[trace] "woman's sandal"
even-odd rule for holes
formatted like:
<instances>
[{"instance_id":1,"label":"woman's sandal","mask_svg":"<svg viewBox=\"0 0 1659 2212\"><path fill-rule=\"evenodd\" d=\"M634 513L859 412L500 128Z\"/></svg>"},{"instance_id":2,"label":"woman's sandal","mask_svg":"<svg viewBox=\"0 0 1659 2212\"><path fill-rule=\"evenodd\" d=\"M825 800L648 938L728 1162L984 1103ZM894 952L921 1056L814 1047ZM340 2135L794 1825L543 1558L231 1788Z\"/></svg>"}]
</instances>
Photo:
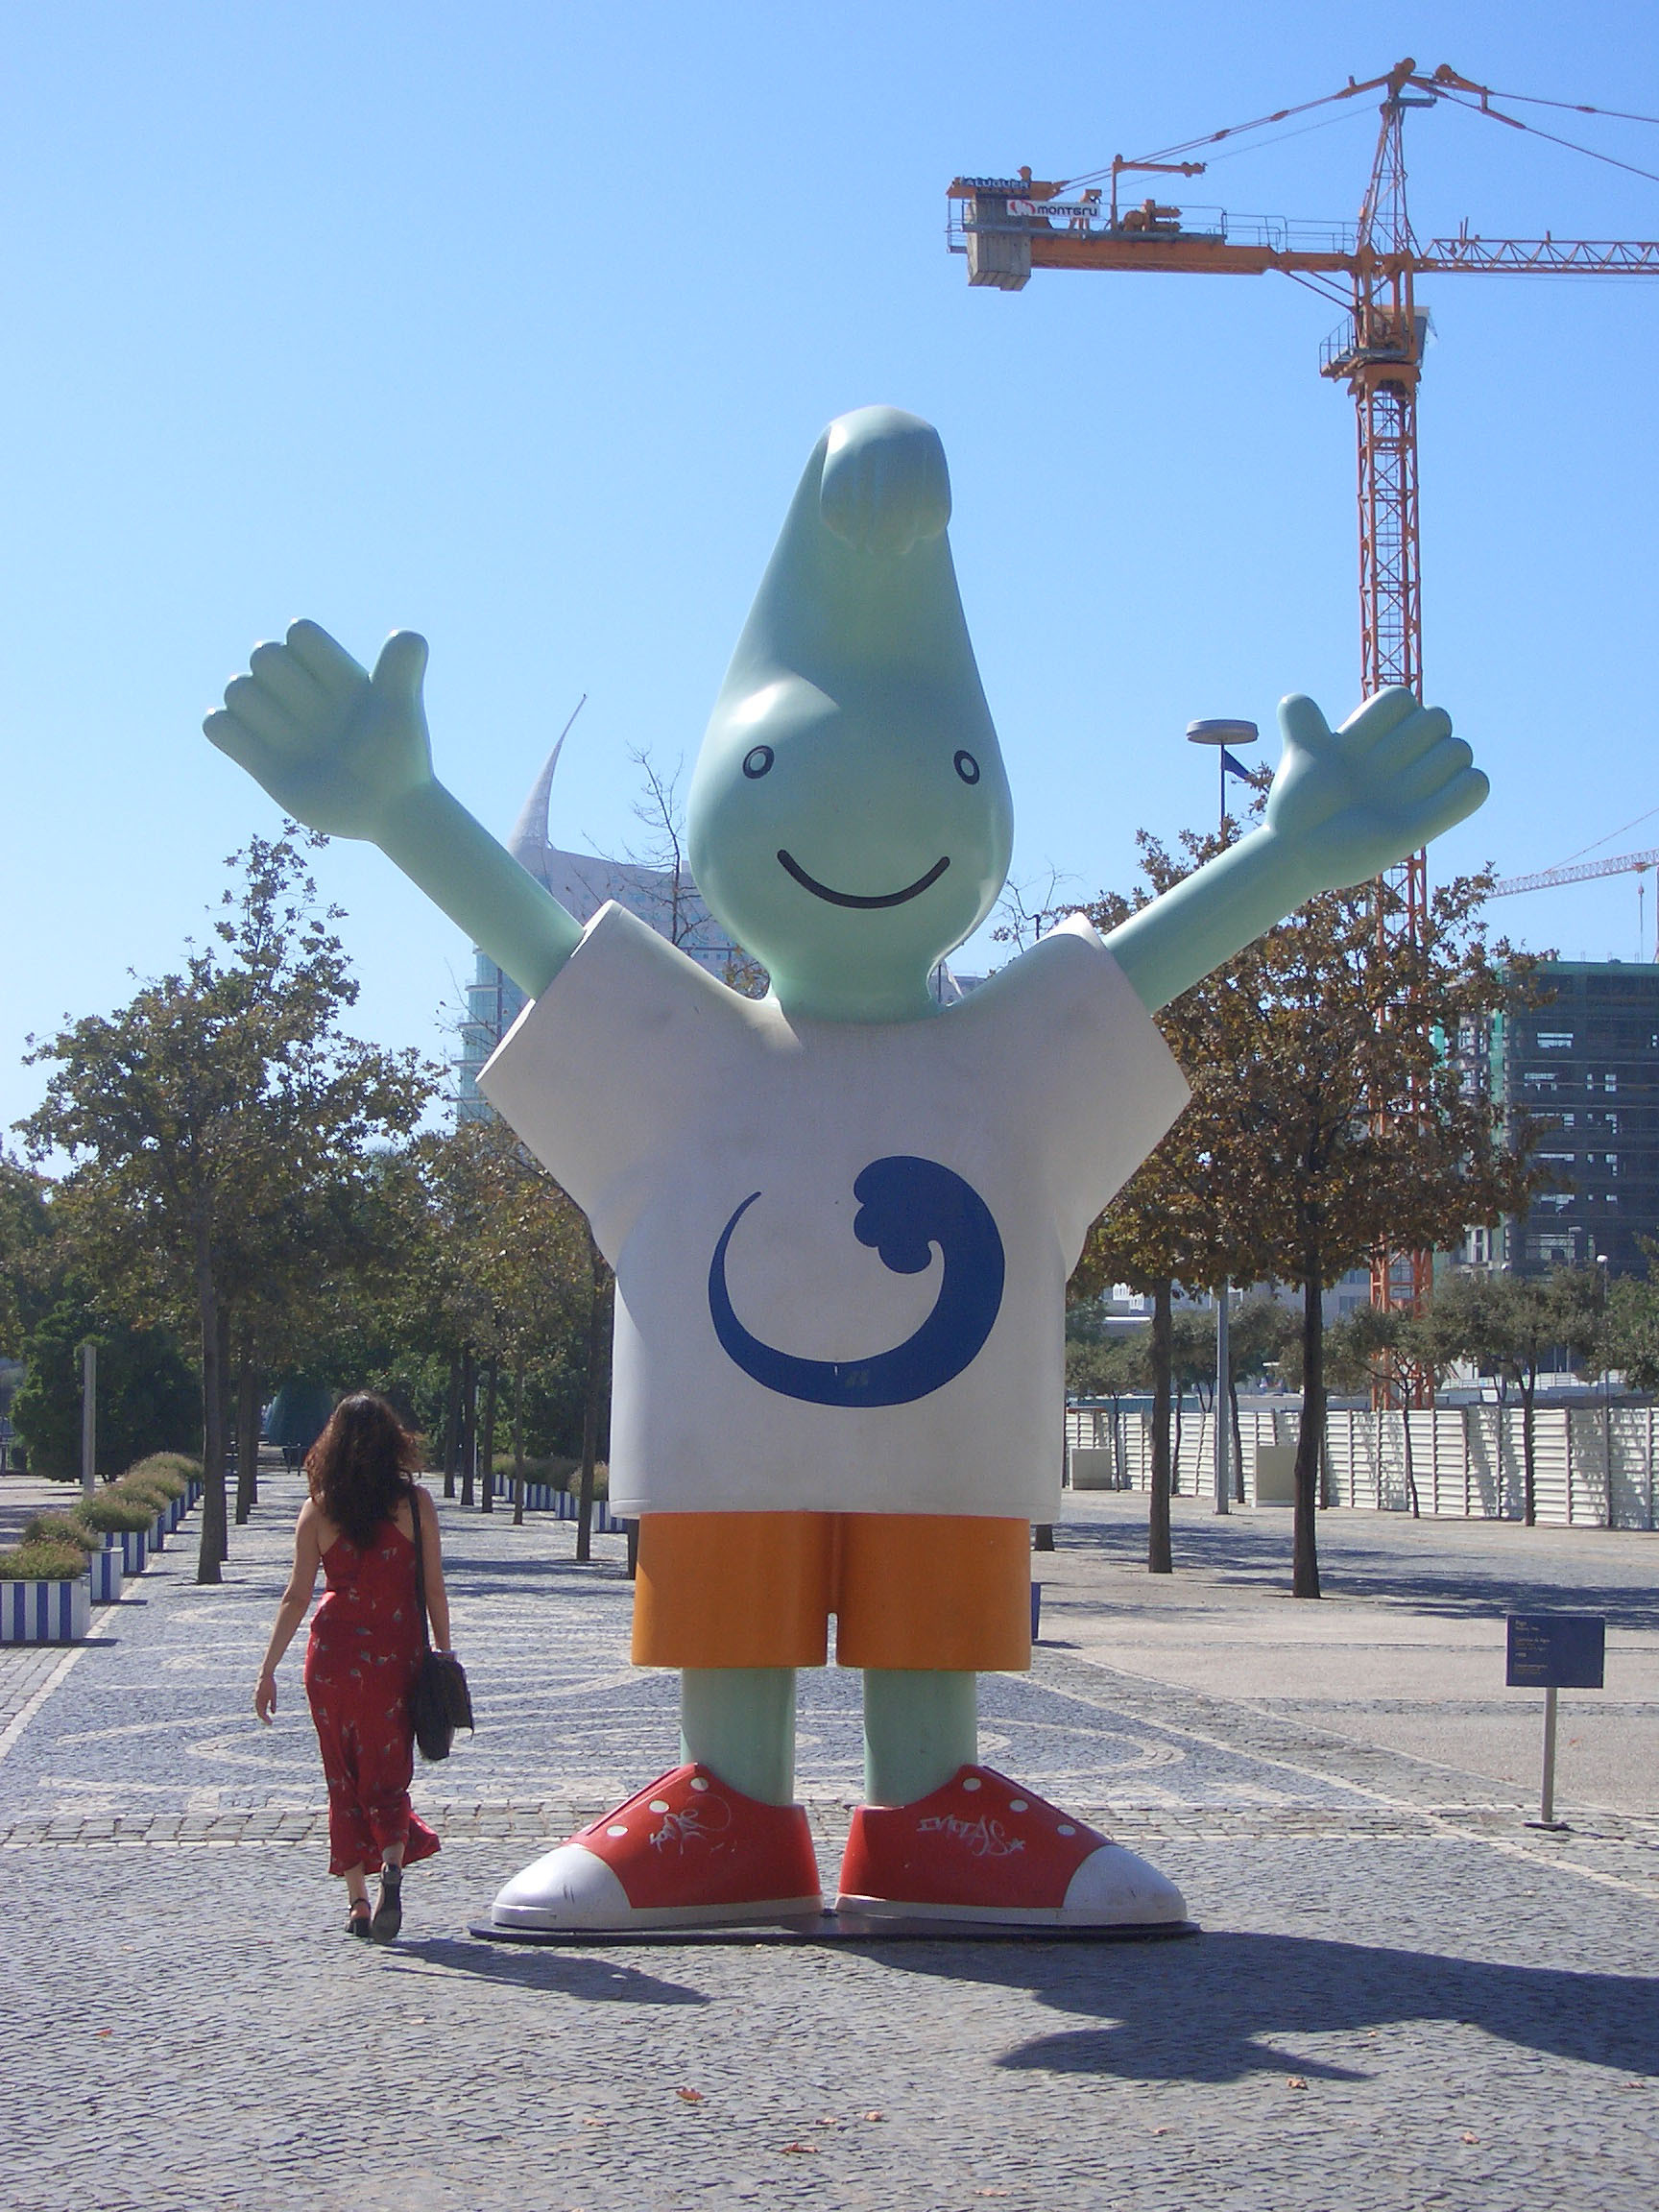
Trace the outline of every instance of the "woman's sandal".
<instances>
[{"instance_id":1,"label":"woman's sandal","mask_svg":"<svg viewBox=\"0 0 1659 2212\"><path fill-rule=\"evenodd\" d=\"M370 1904L366 1897L353 1901L349 1907L347 1925L349 1934L355 1937L368 1939L372 1933L372 1920Z\"/></svg>"},{"instance_id":2,"label":"woman's sandal","mask_svg":"<svg viewBox=\"0 0 1659 2212\"><path fill-rule=\"evenodd\" d=\"M379 1896L371 1926L372 1936L377 1941L388 1942L397 1937L401 1926L401 1869L386 1866L381 1869Z\"/></svg>"}]
</instances>

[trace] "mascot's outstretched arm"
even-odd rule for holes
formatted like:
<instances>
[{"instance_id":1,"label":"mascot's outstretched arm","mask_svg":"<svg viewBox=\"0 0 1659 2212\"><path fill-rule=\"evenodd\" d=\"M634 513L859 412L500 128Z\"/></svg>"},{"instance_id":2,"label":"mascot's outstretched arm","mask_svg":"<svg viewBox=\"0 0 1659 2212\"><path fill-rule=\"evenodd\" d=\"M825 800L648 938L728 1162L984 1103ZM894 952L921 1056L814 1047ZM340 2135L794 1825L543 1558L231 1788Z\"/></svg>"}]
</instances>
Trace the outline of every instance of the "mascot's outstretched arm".
<instances>
[{"instance_id":1,"label":"mascot's outstretched arm","mask_svg":"<svg viewBox=\"0 0 1659 2212\"><path fill-rule=\"evenodd\" d=\"M290 626L283 643L255 646L249 674L235 679L204 727L210 741L250 772L284 810L312 830L374 843L530 997L539 997L581 941L581 926L460 805L434 777L421 690L428 647L414 632L390 637L371 676L319 625L302 619Z\"/></svg>"},{"instance_id":2,"label":"mascot's outstretched arm","mask_svg":"<svg viewBox=\"0 0 1659 2212\"><path fill-rule=\"evenodd\" d=\"M1286 748L1271 786L1264 823L1113 931L1107 942L1148 1010L1166 1005L1320 891L1347 887L1374 877L1475 811L1485 801L1490 785L1442 710L1421 708L1409 690L1394 686L1368 700L1334 733L1310 698L1286 698L1278 709Z\"/></svg>"}]
</instances>

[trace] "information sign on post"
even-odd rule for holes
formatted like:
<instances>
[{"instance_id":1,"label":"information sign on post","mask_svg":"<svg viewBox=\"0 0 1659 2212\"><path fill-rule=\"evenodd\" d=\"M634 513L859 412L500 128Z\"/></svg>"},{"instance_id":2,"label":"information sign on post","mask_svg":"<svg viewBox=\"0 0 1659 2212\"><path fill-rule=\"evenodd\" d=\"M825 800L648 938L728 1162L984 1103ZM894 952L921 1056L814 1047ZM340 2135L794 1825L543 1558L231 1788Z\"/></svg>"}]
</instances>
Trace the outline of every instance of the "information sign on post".
<instances>
[{"instance_id":1,"label":"information sign on post","mask_svg":"<svg viewBox=\"0 0 1659 2212\"><path fill-rule=\"evenodd\" d=\"M1559 1689L1601 1689L1604 1682L1605 1620L1598 1616L1564 1613L1507 1617L1506 1686L1546 1690L1543 1772L1539 1821L1527 1824L1554 1830L1566 1825L1554 1819L1553 1808L1557 1698Z\"/></svg>"}]
</instances>

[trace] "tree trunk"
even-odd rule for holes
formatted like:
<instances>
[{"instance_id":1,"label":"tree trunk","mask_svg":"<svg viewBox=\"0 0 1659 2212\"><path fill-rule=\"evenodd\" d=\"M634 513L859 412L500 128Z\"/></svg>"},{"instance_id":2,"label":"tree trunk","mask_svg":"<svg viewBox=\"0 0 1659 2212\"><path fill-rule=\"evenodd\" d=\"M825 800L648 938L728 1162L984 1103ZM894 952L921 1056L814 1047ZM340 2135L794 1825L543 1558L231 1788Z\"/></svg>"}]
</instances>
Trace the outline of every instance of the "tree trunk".
<instances>
[{"instance_id":1,"label":"tree trunk","mask_svg":"<svg viewBox=\"0 0 1659 2212\"><path fill-rule=\"evenodd\" d=\"M254 1347L250 1344L245 1347L238 1366L236 1406L237 1475L235 1520L238 1526L245 1525L258 1501L257 1471L259 1442L260 1375L254 1360Z\"/></svg>"},{"instance_id":2,"label":"tree trunk","mask_svg":"<svg viewBox=\"0 0 1659 2212\"><path fill-rule=\"evenodd\" d=\"M581 1563L590 1560L591 1529L598 1425L601 1396L603 1329L609 1270L589 1233L590 1296L588 1331L582 1456L575 1558Z\"/></svg>"},{"instance_id":3,"label":"tree trunk","mask_svg":"<svg viewBox=\"0 0 1659 2212\"><path fill-rule=\"evenodd\" d=\"M219 1429L222 1457L228 1462L229 1443L234 1433L235 1379L230 1357L231 1318L228 1307L222 1301L219 1306L217 1319L218 1358L218 1382L221 1399ZM228 1558L228 1497L221 1516L221 1561ZM228 1467L222 1465L221 1493L225 1494Z\"/></svg>"},{"instance_id":4,"label":"tree trunk","mask_svg":"<svg viewBox=\"0 0 1659 2212\"><path fill-rule=\"evenodd\" d=\"M197 1575L198 1584L219 1584L223 1579L221 1563L225 1554L227 1507L223 1427L224 1395L220 1383L220 1332L218 1307L210 1255L200 1240L195 1270L201 1343L204 1431L204 1495Z\"/></svg>"},{"instance_id":5,"label":"tree trunk","mask_svg":"<svg viewBox=\"0 0 1659 2212\"><path fill-rule=\"evenodd\" d=\"M1303 1407L1295 1468L1292 1594L1298 1598L1321 1598L1316 1543L1316 1504L1319 1494L1326 1405L1323 1367L1322 1269L1317 1252L1310 1251L1304 1254L1303 1318Z\"/></svg>"},{"instance_id":6,"label":"tree trunk","mask_svg":"<svg viewBox=\"0 0 1659 2212\"><path fill-rule=\"evenodd\" d=\"M1410 1407L1406 1401L1409 1394L1403 1386L1401 1391L1404 1450L1404 1468L1409 1506L1413 1519L1420 1519L1420 1502L1414 1475L1413 1452L1409 1421Z\"/></svg>"},{"instance_id":7,"label":"tree trunk","mask_svg":"<svg viewBox=\"0 0 1659 2212\"><path fill-rule=\"evenodd\" d=\"M477 1438L477 1381L474 1356L470 1346L463 1352L461 1417L461 1503L470 1507L474 1502L474 1483Z\"/></svg>"},{"instance_id":8,"label":"tree trunk","mask_svg":"<svg viewBox=\"0 0 1659 2212\"><path fill-rule=\"evenodd\" d=\"M1170 1531L1170 1379L1172 1345L1171 1311L1172 1285L1166 1279L1154 1286L1151 1331L1151 1351L1153 1373L1153 1420L1148 1530L1148 1572L1155 1574L1172 1574Z\"/></svg>"},{"instance_id":9,"label":"tree trunk","mask_svg":"<svg viewBox=\"0 0 1659 2212\"><path fill-rule=\"evenodd\" d=\"M481 1487L481 1510L486 1513L493 1512L494 1491L494 1444L498 1393L499 1362L497 1358L492 1357L488 1363L484 1419L482 1429Z\"/></svg>"},{"instance_id":10,"label":"tree trunk","mask_svg":"<svg viewBox=\"0 0 1659 2212\"><path fill-rule=\"evenodd\" d=\"M513 1483L514 1526L522 1526L524 1517L523 1394L524 1389L525 1360L521 1352L515 1360L513 1440L514 1471Z\"/></svg>"},{"instance_id":11,"label":"tree trunk","mask_svg":"<svg viewBox=\"0 0 1659 2212\"><path fill-rule=\"evenodd\" d=\"M451 1358L445 1406L442 1466L445 1498L451 1500L455 1497L455 1475L460 1444L460 1395L462 1369L461 1354L455 1352Z\"/></svg>"}]
</instances>

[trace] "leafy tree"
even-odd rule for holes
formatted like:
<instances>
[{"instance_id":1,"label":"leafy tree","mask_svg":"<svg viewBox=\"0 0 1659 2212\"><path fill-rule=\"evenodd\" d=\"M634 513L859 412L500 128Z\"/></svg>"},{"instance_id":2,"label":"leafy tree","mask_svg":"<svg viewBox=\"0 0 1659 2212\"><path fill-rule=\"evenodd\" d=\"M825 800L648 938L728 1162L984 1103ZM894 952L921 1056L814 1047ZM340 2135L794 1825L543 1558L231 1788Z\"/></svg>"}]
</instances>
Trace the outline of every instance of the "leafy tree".
<instances>
[{"instance_id":1,"label":"leafy tree","mask_svg":"<svg viewBox=\"0 0 1659 2212\"><path fill-rule=\"evenodd\" d=\"M115 1015L81 1018L33 1053L53 1068L44 1103L21 1126L36 1156L60 1148L73 1162L58 1202L78 1265L137 1321L191 1311L200 1344L206 1483L198 1580L218 1582L227 1541L226 1413L234 1320L278 1274L291 1281L316 1268L318 1225L351 1209L335 1195L365 1176L373 1146L407 1134L426 1107L431 1083L414 1052L384 1053L346 1037L339 1024L357 993L333 926L339 912L320 907L296 833L272 842L256 838L228 864L238 871L205 947L192 948L181 970L146 983Z\"/></svg>"},{"instance_id":2,"label":"leafy tree","mask_svg":"<svg viewBox=\"0 0 1659 2212\"><path fill-rule=\"evenodd\" d=\"M167 1329L134 1329L76 1295L67 1295L55 1304L23 1342L28 1376L12 1402L13 1422L28 1450L32 1468L57 1480L76 1480L81 1475L82 1398L81 1344L90 1338L98 1346L95 1467L101 1478L114 1478L146 1455L168 1449L194 1453L199 1440L201 1410L199 1383Z\"/></svg>"},{"instance_id":3,"label":"leafy tree","mask_svg":"<svg viewBox=\"0 0 1659 2212\"><path fill-rule=\"evenodd\" d=\"M26 1334L40 1319L60 1285L61 1266L56 1264L48 1180L0 1148L0 1352L17 1354Z\"/></svg>"},{"instance_id":4,"label":"leafy tree","mask_svg":"<svg viewBox=\"0 0 1659 2212\"><path fill-rule=\"evenodd\" d=\"M1648 1392L1659 1390L1659 1288L1650 1278L1621 1277L1608 1286L1604 1317L1595 1352L1599 1368L1621 1372L1631 1386Z\"/></svg>"},{"instance_id":5,"label":"leafy tree","mask_svg":"<svg viewBox=\"0 0 1659 2212\"><path fill-rule=\"evenodd\" d=\"M1160 1022L1193 1089L1183 1118L1097 1226L1084 1258L1089 1279L1215 1288L1220 1279L1285 1281L1302 1289L1303 1415L1298 1449L1291 1588L1301 1598L1320 1595L1315 1521L1326 1403L1322 1302L1326 1286L1381 1249L1430 1250L1454 1244L1469 1227L1523 1211L1543 1176L1526 1158L1527 1134L1506 1146L1497 1107L1479 1078L1488 1029L1529 966L1503 943L1488 949L1479 916L1490 878L1462 878L1435 891L1414 937L1377 909L1395 896L1385 885L1321 894L1162 1012ZM1142 864L1152 893L1166 890L1211 851L1213 840L1188 836L1179 859L1142 834ZM1102 899L1087 910L1097 926L1111 927L1148 894ZM1159 1447L1155 1427L1153 1520L1158 1518Z\"/></svg>"},{"instance_id":6,"label":"leafy tree","mask_svg":"<svg viewBox=\"0 0 1659 2212\"><path fill-rule=\"evenodd\" d=\"M570 1199L498 1118L493 1116L462 1122L454 1130L423 1140L422 1152L428 1197L428 1257L421 1274L432 1302L422 1327L427 1340L450 1349L459 1360L463 1502L471 1503L477 1438L469 1434L480 1371L485 1392L482 1448L486 1503L491 1503L502 1369L511 1377L514 1451L521 1465L528 1417L533 1428L539 1384L548 1368L562 1372L581 1357L575 1349L586 1323L589 1266L586 1220ZM522 1517L521 1490L515 1500L516 1516Z\"/></svg>"},{"instance_id":7,"label":"leafy tree","mask_svg":"<svg viewBox=\"0 0 1659 2212\"><path fill-rule=\"evenodd\" d=\"M1584 1357L1595 1353L1604 1321L1604 1290L1598 1269L1560 1268L1542 1278L1527 1278L1504 1272L1465 1272L1438 1288L1431 1310L1421 1325L1421 1340L1430 1357L1442 1365L1467 1359L1481 1373L1519 1389L1523 1414L1524 1519L1529 1527L1536 1520L1535 1450L1535 1401L1539 1376L1554 1353Z\"/></svg>"}]
</instances>

